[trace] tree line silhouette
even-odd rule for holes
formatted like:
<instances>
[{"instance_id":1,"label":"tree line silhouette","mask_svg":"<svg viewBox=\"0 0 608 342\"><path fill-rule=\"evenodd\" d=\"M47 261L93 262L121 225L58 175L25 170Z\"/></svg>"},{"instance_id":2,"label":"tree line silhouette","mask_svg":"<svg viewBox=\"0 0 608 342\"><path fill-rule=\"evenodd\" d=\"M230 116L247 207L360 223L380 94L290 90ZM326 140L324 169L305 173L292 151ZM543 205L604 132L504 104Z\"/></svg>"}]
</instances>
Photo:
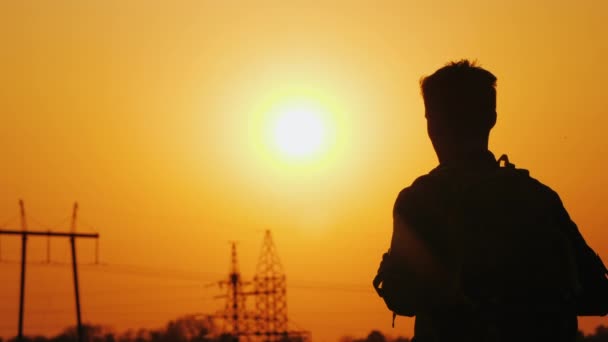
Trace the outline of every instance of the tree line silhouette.
<instances>
[{"instance_id":1,"label":"tree line silhouette","mask_svg":"<svg viewBox=\"0 0 608 342\"><path fill-rule=\"evenodd\" d=\"M117 333L106 327L100 325L88 324L83 325L84 341L93 342L234 342L233 335L222 333L220 328L209 318L202 318L194 316L184 316L168 322L163 328L155 329L131 329L121 333ZM366 337L360 338L349 336L340 337L339 342L411 342L411 338L401 336L389 337L377 330L373 330ZM70 326L55 336L48 337L44 336L26 336L23 342L77 342L76 326ZM608 342L608 326L599 325L592 334L585 334L579 330L576 342ZM298 337L286 337L281 342L304 342ZM0 338L0 342L17 342L17 337L6 339Z\"/></svg>"},{"instance_id":2,"label":"tree line silhouette","mask_svg":"<svg viewBox=\"0 0 608 342\"><path fill-rule=\"evenodd\" d=\"M82 327L83 340L89 342L234 342L235 338L231 334L222 332L222 329L215 324L212 318L200 316L187 315L168 322L163 328L155 329L130 329L122 333L117 333L110 328L101 325L89 324L84 324ZM49 337L43 336L25 336L22 342L78 342L76 326L70 326L57 335ZM305 342L299 337L291 337L282 339L280 342ZM0 337L0 342L18 342L17 337L13 337L6 340Z\"/></svg>"}]
</instances>

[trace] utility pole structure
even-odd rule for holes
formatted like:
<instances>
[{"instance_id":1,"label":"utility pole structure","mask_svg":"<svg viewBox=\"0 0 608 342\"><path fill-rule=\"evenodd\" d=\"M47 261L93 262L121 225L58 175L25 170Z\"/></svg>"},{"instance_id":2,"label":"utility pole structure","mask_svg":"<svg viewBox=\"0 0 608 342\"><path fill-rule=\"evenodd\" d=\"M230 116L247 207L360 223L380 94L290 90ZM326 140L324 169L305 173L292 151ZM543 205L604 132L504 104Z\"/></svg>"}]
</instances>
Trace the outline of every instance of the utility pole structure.
<instances>
[{"instance_id":1,"label":"utility pole structure","mask_svg":"<svg viewBox=\"0 0 608 342\"><path fill-rule=\"evenodd\" d=\"M232 334L235 342L239 341L240 336L247 336L251 335L249 321L251 317L246 310L245 304L247 296L253 295L255 293L243 291L245 286L250 284L247 282L243 282L239 271L237 255L236 242L231 242L231 258L230 271L228 279L220 282L220 286L227 286L227 294L221 297L227 298L224 311L215 316L225 319L229 326L229 330Z\"/></svg>"},{"instance_id":2,"label":"utility pole structure","mask_svg":"<svg viewBox=\"0 0 608 342\"><path fill-rule=\"evenodd\" d=\"M27 236L26 232L27 230L27 226L24 203L23 200L19 200L21 223L22 242L21 251L21 264L20 287L20 299L19 312L18 335L18 342L23 342L23 324L24 302L25 273L26 271L26 258Z\"/></svg>"},{"instance_id":3,"label":"utility pole structure","mask_svg":"<svg viewBox=\"0 0 608 342\"><path fill-rule=\"evenodd\" d=\"M78 342L83 342L83 335L80 311L80 305L77 266L77 262L75 242L77 238L90 238L99 239L99 233L75 233L77 210L78 206L75 202L73 211L72 220L71 232L36 231L28 230L27 226L24 203L21 199L19 202L21 217L21 230L8 230L0 229L0 235L20 235L22 239L21 254L21 267L19 317L18 334L17 341L22 342L23 340L24 293L25 287L26 261L26 256L27 238L30 236L63 237L69 237L71 246L73 277L76 303L77 323L77 332Z\"/></svg>"}]
</instances>

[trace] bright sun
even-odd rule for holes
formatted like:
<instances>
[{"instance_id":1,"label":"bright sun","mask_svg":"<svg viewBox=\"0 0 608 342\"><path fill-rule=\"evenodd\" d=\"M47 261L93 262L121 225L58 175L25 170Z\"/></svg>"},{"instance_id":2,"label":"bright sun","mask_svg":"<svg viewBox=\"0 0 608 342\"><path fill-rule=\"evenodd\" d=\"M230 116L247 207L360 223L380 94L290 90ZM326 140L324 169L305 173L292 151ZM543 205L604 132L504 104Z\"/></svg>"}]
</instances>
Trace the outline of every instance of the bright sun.
<instances>
[{"instance_id":1,"label":"bright sun","mask_svg":"<svg viewBox=\"0 0 608 342\"><path fill-rule=\"evenodd\" d=\"M321 170L335 162L345 140L340 124L341 112L336 105L334 99L325 95L317 89L293 88L285 87L279 91L271 92L266 96L260 96L261 100L254 108L248 127L251 147L255 150L257 155L274 167L282 168L286 167L293 171L297 169L301 171Z\"/></svg>"},{"instance_id":2,"label":"bright sun","mask_svg":"<svg viewBox=\"0 0 608 342\"><path fill-rule=\"evenodd\" d=\"M320 153L326 142L327 127L323 121L323 115L319 109L302 104L298 104L285 107L279 111L273 129L274 142L280 153L289 158L298 159L302 159L309 158Z\"/></svg>"}]
</instances>

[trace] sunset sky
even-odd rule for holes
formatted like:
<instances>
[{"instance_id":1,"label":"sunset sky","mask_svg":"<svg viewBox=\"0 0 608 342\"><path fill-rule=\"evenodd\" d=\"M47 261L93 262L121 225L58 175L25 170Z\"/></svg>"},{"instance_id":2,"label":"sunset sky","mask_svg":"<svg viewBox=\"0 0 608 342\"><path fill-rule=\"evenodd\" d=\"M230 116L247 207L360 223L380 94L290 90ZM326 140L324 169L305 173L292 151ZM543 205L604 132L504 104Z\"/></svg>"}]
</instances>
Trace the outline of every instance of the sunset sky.
<instances>
[{"instance_id":1,"label":"sunset sky","mask_svg":"<svg viewBox=\"0 0 608 342\"><path fill-rule=\"evenodd\" d=\"M238 241L240 267L245 279L253 276L265 228L271 230L288 280L289 316L297 328L310 330L315 341L336 341L342 335L362 336L375 328L392 335L412 335L413 319L399 318L391 330L391 315L370 286L382 253L387 249L392 228L392 205L399 191L438 163L427 136L418 80L451 60L473 58L498 77L498 121L489 143L496 155L507 153L512 161L557 191L589 244L608 262L608 163L607 154L608 1L576 1L356 1L0 1L0 228L19 228L18 199L25 200L30 229L68 230L73 201L80 202L78 231L99 231L102 266L82 265L80 273L84 321L111 326L119 331L138 327L155 328L182 314L197 312L212 313L223 307L219 288L205 285L224 278L229 270L230 241ZM25 317L25 334L53 334L75 322L71 269L65 265L28 265ZM9 337L17 334L20 239L1 235L0 292L0 336ZM28 259L37 262L46 260L46 238L30 238ZM69 262L69 244L59 238L51 243L53 262ZM94 241L78 241L80 263L94 262ZM310 134L301 139L283 121L290 116ZM588 331L607 318L581 319L581 327Z\"/></svg>"}]
</instances>

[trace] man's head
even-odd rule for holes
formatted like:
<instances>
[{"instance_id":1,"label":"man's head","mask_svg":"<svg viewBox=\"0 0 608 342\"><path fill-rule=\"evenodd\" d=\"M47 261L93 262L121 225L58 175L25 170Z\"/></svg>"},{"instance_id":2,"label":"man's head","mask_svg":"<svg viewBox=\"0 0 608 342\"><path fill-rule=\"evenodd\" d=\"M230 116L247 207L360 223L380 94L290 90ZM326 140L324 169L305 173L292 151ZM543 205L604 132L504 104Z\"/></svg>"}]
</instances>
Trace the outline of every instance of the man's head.
<instances>
[{"instance_id":1,"label":"man's head","mask_svg":"<svg viewBox=\"0 0 608 342\"><path fill-rule=\"evenodd\" d=\"M428 133L431 140L441 162L447 160L461 157L465 154L487 149L489 133L496 121L496 77L488 71L467 60L452 62L441 68L431 75L423 78L420 83L425 106Z\"/></svg>"}]
</instances>

